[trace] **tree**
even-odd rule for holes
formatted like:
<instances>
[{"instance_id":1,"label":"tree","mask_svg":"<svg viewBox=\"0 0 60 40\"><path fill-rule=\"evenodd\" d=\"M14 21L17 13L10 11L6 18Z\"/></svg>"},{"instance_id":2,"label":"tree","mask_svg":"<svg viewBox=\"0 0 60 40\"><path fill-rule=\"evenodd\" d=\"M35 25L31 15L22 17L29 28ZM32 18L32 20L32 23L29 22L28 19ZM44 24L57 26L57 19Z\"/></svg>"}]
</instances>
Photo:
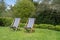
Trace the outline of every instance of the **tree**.
<instances>
[{"instance_id":1,"label":"tree","mask_svg":"<svg viewBox=\"0 0 60 40\"><path fill-rule=\"evenodd\" d=\"M53 0L53 4L60 4L60 0Z\"/></svg>"},{"instance_id":2,"label":"tree","mask_svg":"<svg viewBox=\"0 0 60 40\"><path fill-rule=\"evenodd\" d=\"M16 5L13 7L11 9L14 16L15 17L23 17L21 18L25 17L28 18L26 17L30 17L36 13L34 13L35 11L35 6L34 5L31 1L27 0L20 0L22 1L17 1Z\"/></svg>"},{"instance_id":3,"label":"tree","mask_svg":"<svg viewBox=\"0 0 60 40\"><path fill-rule=\"evenodd\" d=\"M5 10L5 5L4 0L0 0L0 16L2 16L2 14Z\"/></svg>"},{"instance_id":4,"label":"tree","mask_svg":"<svg viewBox=\"0 0 60 40\"><path fill-rule=\"evenodd\" d=\"M59 20L60 16L60 3L59 5L60 0L58 3L58 0L53 1L55 0L53 0L50 5L49 3L48 5L49 2L50 1L46 0L44 1L40 4L37 6L36 14L37 16L37 23L40 23L38 22L43 23L50 23L55 25L60 23L60 18Z\"/></svg>"}]
</instances>

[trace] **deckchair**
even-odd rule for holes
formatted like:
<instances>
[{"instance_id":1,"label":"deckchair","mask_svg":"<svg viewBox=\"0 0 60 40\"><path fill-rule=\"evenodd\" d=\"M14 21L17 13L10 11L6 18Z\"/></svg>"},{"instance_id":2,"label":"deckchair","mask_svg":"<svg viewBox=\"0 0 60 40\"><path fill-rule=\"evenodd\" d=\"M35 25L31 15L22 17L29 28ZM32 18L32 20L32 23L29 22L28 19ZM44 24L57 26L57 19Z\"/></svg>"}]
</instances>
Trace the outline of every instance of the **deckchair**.
<instances>
[{"instance_id":1,"label":"deckchair","mask_svg":"<svg viewBox=\"0 0 60 40\"><path fill-rule=\"evenodd\" d=\"M29 18L28 21L27 25L25 27L26 30L30 32L34 31L33 27L35 20L35 18Z\"/></svg>"},{"instance_id":2,"label":"deckchair","mask_svg":"<svg viewBox=\"0 0 60 40\"><path fill-rule=\"evenodd\" d=\"M17 30L19 25L20 19L21 18L15 18L12 24L11 23L11 28L14 28L12 29Z\"/></svg>"}]
</instances>

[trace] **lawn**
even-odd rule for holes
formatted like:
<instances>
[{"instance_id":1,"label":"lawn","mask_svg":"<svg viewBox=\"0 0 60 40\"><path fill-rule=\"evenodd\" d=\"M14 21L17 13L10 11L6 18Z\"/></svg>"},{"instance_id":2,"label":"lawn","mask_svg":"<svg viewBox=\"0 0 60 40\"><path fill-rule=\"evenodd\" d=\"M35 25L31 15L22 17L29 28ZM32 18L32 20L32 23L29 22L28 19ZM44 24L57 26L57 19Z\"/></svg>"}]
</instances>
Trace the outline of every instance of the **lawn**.
<instances>
[{"instance_id":1,"label":"lawn","mask_svg":"<svg viewBox=\"0 0 60 40\"><path fill-rule=\"evenodd\" d=\"M0 40L60 40L60 31L57 31L45 29L41 29L35 28L35 32L33 33L29 33L25 32L25 31L22 27L20 31L14 31L12 30L8 27L0 27Z\"/></svg>"}]
</instances>

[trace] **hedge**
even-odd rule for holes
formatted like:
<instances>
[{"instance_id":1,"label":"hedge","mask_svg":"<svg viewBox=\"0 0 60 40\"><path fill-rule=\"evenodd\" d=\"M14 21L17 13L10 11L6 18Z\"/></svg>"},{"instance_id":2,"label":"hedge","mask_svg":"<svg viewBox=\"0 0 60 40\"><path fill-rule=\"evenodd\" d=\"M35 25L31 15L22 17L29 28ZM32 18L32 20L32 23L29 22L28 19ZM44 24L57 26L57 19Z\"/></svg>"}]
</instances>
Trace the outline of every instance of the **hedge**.
<instances>
[{"instance_id":1,"label":"hedge","mask_svg":"<svg viewBox=\"0 0 60 40\"><path fill-rule=\"evenodd\" d=\"M37 28L49 29L54 30L60 31L60 25L56 25L56 26L49 24L35 24L34 27Z\"/></svg>"},{"instance_id":2,"label":"hedge","mask_svg":"<svg viewBox=\"0 0 60 40\"><path fill-rule=\"evenodd\" d=\"M7 17L0 17L0 26L10 26L13 20L13 18Z\"/></svg>"}]
</instances>

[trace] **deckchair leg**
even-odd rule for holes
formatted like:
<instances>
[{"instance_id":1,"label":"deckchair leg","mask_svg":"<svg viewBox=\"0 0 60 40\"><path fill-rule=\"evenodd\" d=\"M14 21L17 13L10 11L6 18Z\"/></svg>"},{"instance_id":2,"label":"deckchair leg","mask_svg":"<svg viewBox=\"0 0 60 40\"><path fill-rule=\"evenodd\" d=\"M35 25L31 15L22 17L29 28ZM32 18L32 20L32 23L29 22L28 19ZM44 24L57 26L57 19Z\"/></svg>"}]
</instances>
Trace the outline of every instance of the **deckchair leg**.
<instances>
[{"instance_id":1,"label":"deckchair leg","mask_svg":"<svg viewBox=\"0 0 60 40\"><path fill-rule=\"evenodd\" d=\"M31 32L29 33L34 32L34 29L33 28L29 28L25 27L26 31Z\"/></svg>"},{"instance_id":2,"label":"deckchair leg","mask_svg":"<svg viewBox=\"0 0 60 40\"><path fill-rule=\"evenodd\" d=\"M32 27L30 31L31 32L35 32L35 31Z\"/></svg>"}]
</instances>

